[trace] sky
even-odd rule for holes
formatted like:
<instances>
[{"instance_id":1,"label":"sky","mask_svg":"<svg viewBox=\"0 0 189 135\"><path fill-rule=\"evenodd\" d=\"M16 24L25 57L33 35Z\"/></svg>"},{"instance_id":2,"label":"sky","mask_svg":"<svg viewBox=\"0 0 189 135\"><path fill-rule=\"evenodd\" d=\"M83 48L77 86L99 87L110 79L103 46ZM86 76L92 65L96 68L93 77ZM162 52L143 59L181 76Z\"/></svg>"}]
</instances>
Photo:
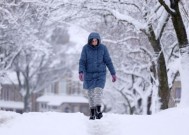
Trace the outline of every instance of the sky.
<instances>
[{"instance_id":1,"label":"sky","mask_svg":"<svg viewBox=\"0 0 189 135\"><path fill-rule=\"evenodd\" d=\"M173 108L165 110L153 115L124 115L118 114L106 113L102 119L98 120L89 120L88 116L83 115L82 113L69 113L47 112L42 113L37 112L33 112L21 114L13 113L15 112L10 112L0 111L0 135L188 135L189 133L188 123L189 119L189 108Z\"/></svg>"}]
</instances>

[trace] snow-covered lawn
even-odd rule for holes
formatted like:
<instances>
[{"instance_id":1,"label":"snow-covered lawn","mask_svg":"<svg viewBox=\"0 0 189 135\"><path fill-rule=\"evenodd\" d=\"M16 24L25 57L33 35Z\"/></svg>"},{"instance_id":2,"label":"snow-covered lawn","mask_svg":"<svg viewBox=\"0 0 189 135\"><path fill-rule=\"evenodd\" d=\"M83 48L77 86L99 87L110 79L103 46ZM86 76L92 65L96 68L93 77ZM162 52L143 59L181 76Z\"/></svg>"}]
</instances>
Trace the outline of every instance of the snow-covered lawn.
<instances>
[{"instance_id":1,"label":"snow-covered lawn","mask_svg":"<svg viewBox=\"0 0 189 135\"><path fill-rule=\"evenodd\" d=\"M90 121L87 117L80 113L59 113L55 112L37 113L29 113L19 114L11 112L0 111L0 135L189 135L189 127L187 123L189 122L189 108L185 109L177 108L170 109L161 112L157 114L149 116L145 115L128 115L108 114L104 114L104 118L100 120Z\"/></svg>"}]
</instances>

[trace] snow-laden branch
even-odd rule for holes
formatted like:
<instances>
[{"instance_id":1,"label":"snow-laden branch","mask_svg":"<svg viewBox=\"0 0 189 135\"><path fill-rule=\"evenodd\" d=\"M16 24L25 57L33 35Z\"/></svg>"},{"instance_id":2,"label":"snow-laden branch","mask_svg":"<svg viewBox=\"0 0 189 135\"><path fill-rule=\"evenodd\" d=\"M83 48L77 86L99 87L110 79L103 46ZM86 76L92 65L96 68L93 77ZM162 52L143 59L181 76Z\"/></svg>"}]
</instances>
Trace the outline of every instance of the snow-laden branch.
<instances>
[{"instance_id":1,"label":"snow-laden branch","mask_svg":"<svg viewBox=\"0 0 189 135\"><path fill-rule=\"evenodd\" d=\"M3 24L0 24L0 28L4 29L8 27L7 26Z\"/></svg>"},{"instance_id":2,"label":"snow-laden branch","mask_svg":"<svg viewBox=\"0 0 189 135\"><path fill-rule=\"evenodd\" d=\"M103 39L104 42L113 43L115 44L122 43L129 40L134 39L139 40L139 38L135 36L129 36L120 40L115 40L107 39Z\"/></svg>"},{"instance_id":3,"label":"snow-laden branch","mask_svg":"<svg viewBox=\"0 0 189 135\"><path fill-rule=\"evenodd\" d=\"M118 11L114 9L109 8L104 6L105 7L95 6L88 6L86 7L90 10L99 10L106 11L113 15L117 20L127 22L127 23L132 25L138 30L143 31L147 31L148 24L147 26L147 24L143 22L143 23L138 21L138 20L132 17L126 13L123 14Z\"/></svg>"},{"instance_id":4,"label":"snow-laden branch","mask_svg":"<svg viewBox=\"0 0 189 135\"><path fill-rule=\"evenodd\" d=\"M166 25L169 19L170 15L164 10L159 20L159 22L156 29L154 30L156 37L156 39L160 39L162 35L164 28Z\"/></svg>"},{"instance_id":5,"label":"snow-laden branch","mask_svg":"<svg viewBox=\"0 0 189 135\"><path fill-rule=\"evenodd\" d=\"M182 7L182 9L181 9L185 16L185 17L188 21L189 23L189 11L188 13L189 10L188 9L189 5L187 8L187 4L184 4L188 2L184 1L181 1L180 3Z\"/></svg>"},{"instance_id":6,"label":"snow-laden branch","mask_svg":"<svg viewBox=\"0 0 189 135\"><path fill-rule=\"evenodd\" d=\"M6 14L4 16L9 22L14 23L19 19L12 15L12 13L10 11L4 8L0 7L0 12Z\"/></svg>"},{"instance_id":7,"label":"snow-laden branch","mask_svg":"<svg viewBox=\"0 0 189 135\"><path fill-rule=\"evenodd\" d=\"M8 70L12 65L14 61L21 51L22 49L21 45L17 52L16 51L14 55L13 53L13 56L11 60L7 66L6 66L5 70Z\"/></svg>"},{"instance_id":8,"label":"snow-laden branch","mask_svg":"<svg viewBox=\"0 0 189 135\"><path fill-rule=\"evenodd\" d=\"M146 82L151 83L148 77L147 77L143 75L139 72L135 72L134 70L136 69L134 67L132 71L131 69L130 71L126 69L125 70L125 71L119 69L119 70L116 71L120 72L118 71L123 72L128 75L133 75L137 77L139 77L146 81Z\"/></svg>"}]
</instances>

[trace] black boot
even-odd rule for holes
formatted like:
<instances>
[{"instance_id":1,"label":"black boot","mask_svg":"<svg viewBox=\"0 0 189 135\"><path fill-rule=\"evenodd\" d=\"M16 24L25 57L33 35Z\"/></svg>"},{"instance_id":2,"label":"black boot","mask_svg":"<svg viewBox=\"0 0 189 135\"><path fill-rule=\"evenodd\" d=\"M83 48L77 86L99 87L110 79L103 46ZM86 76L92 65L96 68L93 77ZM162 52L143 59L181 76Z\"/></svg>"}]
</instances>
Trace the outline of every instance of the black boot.
<instances>
[{"instance_id":1,"label":"black boot","mask_svg":"<svg viewBox=\"0 0 189 135\"><path fill-rule=\"evenodd\" d=\"M103 116L101 110L101 106L99 105L97 106L96 107L96 119L101 119Z\"/></svg>"},{"instance_id":2,"label":"black boot","mask_svg":"<svg viewBox=\"0 0 189 135\"><path fill-rule=\"evenodd\" d=\"M91 120L95 120L95 116L96 108L90 108L90 115L89 119Z\"/></svg>"}]
</instances>

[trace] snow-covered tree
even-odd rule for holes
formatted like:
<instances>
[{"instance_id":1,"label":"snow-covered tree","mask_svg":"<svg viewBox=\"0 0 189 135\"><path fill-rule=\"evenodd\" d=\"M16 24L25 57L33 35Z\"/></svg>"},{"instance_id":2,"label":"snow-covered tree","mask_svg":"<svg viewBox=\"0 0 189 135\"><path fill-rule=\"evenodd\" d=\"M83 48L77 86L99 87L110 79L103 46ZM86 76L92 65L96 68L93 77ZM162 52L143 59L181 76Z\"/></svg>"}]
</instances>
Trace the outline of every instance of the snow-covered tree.
<instances>
[{"instance_id":1,"label":"snow-covered tree","mask_svg":"<svg viewBox=\"0 0 189 135\"><path fill-rule=\"evenodd\" d=\"M15 10L11 7L15 7L18 6L16 0L15 3L10 1L1 1L0 4L0 34L1 32L0 41L0 55L1 59L0 68L1 72L0 74L4 74L8 68L9 69L11 67L12 63L19 52L20 52L21 48L22 47L17 46L13 40L14 36L15 30L14 26L18 24L17 23L18 20L23 14L15 12Z\"/></svg>"},{"instance_id":2,"label":"snow-covered tree","mask_svg":"<svg viewBox=\"0 0 189 135\"><path fill-rule=\"evenodd\" d=\"M69 41L69 36L65 32L63 27L67 27L65 24L69 25L69 23L73 18L77 18L78 8L75 8L75 5L71 2L59 0L54 1L38 0L33 0L29 1L23 0L13 0L8 1L4 1L0 3L1 17L1 23L2 43L1 56L2 60L1 64L2 70L7 69L15 70L17 74L19 84L21 92L24 97L24 111L30 111L30 96L32 92L38 91L44 88L49 82L57 78L67 72L69 68L66 64L70 62L66 57L65 53L69 45L63 46L65 44ZM54 55L50 53L53 47L55 51L53 51ZM62 48L56 47L62 45Z\"/></svg>"},{"instance_id":3,"label":"snow-covered tree","mask_svg":"<svg viewBox=\"0 0 189 135\"><path fill-rule=\"evenodd\" d=\"M182 89L181 96L181 100L180 105L183 106L189 106L189 96L188 98L189 92L188 90L189 86L188 82L189 66L188 62L189 60L189 43L187 35L186 28L184 24L184 23L180 10L180 4L179 6L180 0L172 0L168 1L160 0L159 1L161 4L165 9L171 16L171 18L176 34L178 42L180 55L180 69L181 83ZM188 5L187 3L186 5Z\"/></svg>"},{"instance_id":4,"label":"snow-covered tree","mask_svg":"<svg viewBox=\"0 0 189 135\"><path fill-rule=\"evenodd\" d=\"M2 39L3 43L1 47L2 47L2 54L5 54L3 58L2 58L4 66L2 66L2 71L5 69L10 69L14 70L17 74L20 89L24 97L24 110L29 112L29 100L32 89L33 84L36 77L36 73L38 72L45 62L50 52L50 45L40 38L44 35L40 28L45 20L43 17L45 16L44 12L39 12L40 7L36 8L36 5L28 2L18 1L2 1L1 5L5 14L2 14L3 21L2 22L4 27L1 28L2 33L3 37Z\"/></svg>"}]
</instances>

